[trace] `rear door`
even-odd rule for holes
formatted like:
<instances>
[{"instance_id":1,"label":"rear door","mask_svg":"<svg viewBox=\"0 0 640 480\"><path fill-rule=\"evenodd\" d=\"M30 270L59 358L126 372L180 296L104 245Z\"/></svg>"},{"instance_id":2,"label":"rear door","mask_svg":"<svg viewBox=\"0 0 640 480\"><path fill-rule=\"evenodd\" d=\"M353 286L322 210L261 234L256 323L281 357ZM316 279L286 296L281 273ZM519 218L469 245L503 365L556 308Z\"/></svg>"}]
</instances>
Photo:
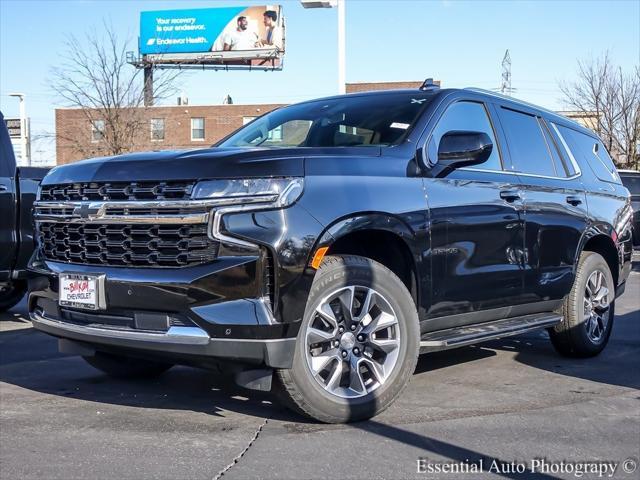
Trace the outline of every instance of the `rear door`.
<instances>
[{"instance_id":1,"label":"rear door","mask_svg":"<svg viewBox=\"0 0 640 480\"><path fill-rule=\"evenodd\" d=\"M431 245L430 254L432 269L432 304L429 312L431 317L430 324L431 329L444 328L503 318L510 314L511 305L520 303L523 291L523 272L521 258L524 245L521 211L522 205L517 176L505 173L502 164L502 153L486 104L479 100L461 100L451 103L436 123L427 142L431 162L437 161L437 147L442 136L451 130L476 131L487 133L494 146L491 156L483 165L453 170L445 178L424 178L431 218Z\"/></svg>"},{"instance_id":2,"label":"rear door","mask_svg":"<svg viewBox=\"0 0 640 480\"><path fill-rule=\"evenodd\" d=\"M574 277L574 264L581 237L587 226L588 218L585 190L581 182L579 168L567 155L567 151L560 147L560 139L546 121L534 111L515 109L505 105L495 105L507 143L510 170L517 174L524 197L524 236L525 240L524 259L524 291L528 303L534 302L534 311L548 311L556 308L558 303L571 289Z\"/></svg>"},{"instance_id":3,"label":"rear door","mask_svg":"<svg viewBox=\"0 0 640 480\"><path fill-rule=\"evenodd\" d=\"M16 181L15 176L16 168L12 145L2 116L0 113L0 281L7 279L14 262L16 243L16 196L15 187Z\"/></svg>"}]
</instances>

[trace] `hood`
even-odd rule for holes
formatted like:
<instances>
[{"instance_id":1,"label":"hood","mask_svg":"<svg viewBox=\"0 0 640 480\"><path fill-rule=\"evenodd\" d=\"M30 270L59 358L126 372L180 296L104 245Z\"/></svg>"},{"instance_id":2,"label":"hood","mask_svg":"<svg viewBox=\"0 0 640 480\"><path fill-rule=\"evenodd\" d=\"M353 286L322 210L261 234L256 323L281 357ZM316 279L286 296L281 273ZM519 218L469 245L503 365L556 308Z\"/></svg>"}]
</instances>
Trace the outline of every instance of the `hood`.
<instances>
[{"instance_id":1,"label":"hood","mask_svg":"<svg viewBox=\"0 0 640 480\"><path fill-rule=\"evenodd\" d=\"M142 181L196 180L201 179L270 176L303 176L303 158L299 153L279 151L272 149L255 149L211 148L209 149L170 151L156 151L126 154L112 157L99 157L54 168L45 179L43 184L56 184L82 182Z\"/></svg>"},{"instance_id":2,"label":"hood","mask_svg":"<svg viewBox=\"0 0 640 480\"><path fill-rule=\"evenodd\" d=\"M203 179L265 177L304 176L304 157L336 155L336 148L208 148L208 149L174 151L157 151L96 158L57 167L52 170L43 181L43 185L85 182L142 181L197 180ZM380 155L380 148L363 149L340 148L340 156L355 154L362 156L364 149L370 155Z\"/></svg>"}]
</instances>

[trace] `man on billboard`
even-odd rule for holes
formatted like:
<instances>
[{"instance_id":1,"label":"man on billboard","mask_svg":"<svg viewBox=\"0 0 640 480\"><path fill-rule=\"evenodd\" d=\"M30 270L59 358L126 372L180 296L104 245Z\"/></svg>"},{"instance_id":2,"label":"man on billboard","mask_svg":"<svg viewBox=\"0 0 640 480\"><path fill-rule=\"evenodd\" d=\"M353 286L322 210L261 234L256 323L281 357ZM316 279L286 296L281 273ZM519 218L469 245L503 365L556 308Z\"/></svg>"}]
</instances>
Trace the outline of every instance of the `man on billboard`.
<instances>
[{"instance_id":1,"label":"man on billboard","mask_svg":"<svg viewBox=\"0 0 640 480\"><path fill-rule=\"evenodd\" d=\"M263 20L265 28L265 38L260 41L260 46L265 47L275 47L279 50L284 50L283 45L283 41L282 28L277 24L278 16L276 11L272 10L266 10L263 15Z\"/></svg>"},{"instance_id":2,"label":"man on billboard","mask_svg":"<svg viewBox=\"0 0 640 480\"><path fill-rule=\"evenodd\" d=\"M239 16L237 19L237 28L227 33L226 34L223 40L223 51L238 50L252 50L260 45L259 39L256 33L248 29L248 21L246 16Z\"/></svg>"}]
</instances>

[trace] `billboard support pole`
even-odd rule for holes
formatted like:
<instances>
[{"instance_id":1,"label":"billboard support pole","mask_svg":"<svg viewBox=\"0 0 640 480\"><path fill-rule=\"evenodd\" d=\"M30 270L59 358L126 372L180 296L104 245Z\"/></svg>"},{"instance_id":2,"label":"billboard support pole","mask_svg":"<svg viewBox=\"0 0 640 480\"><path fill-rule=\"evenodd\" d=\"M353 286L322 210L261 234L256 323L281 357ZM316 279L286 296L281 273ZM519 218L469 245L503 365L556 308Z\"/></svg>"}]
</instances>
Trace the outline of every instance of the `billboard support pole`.
<instances>
[{"instance_id":1,"label":"billboard support pole","mask_svg":"<svg viewBox=\"0 0 640 480\"><path fill-rule=\"evenodd\" d=\"M153 94L153 65L148 65L144 67L144 106L146 107L153 106L154 101Z\"/></svg>"}]
</instances>

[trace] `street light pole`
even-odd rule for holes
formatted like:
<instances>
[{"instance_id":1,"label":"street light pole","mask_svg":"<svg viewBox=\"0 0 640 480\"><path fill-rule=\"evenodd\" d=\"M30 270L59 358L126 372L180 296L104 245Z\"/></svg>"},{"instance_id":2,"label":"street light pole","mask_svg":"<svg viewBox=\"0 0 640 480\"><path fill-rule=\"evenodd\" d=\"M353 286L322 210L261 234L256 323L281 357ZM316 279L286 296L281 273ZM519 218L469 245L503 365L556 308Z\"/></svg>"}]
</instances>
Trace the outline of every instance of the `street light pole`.
<instances>
[{"instance_id":1,"label":"street light pole","mask_svg":"<svg viewBox=\"0 0 640 480\"><path fill-rule=\"evenodd\" d=\"M21 93L10 93L9 96L19 98L20 131L21 139L21 157L23 165L30 166L30 157L27 146L27 119L26 115L25 94Z\"/></svg>"},{"instance_id":2,"label":"street light pole","mask_svg":"<svg viewBox=\"0 0 640 480\"><path fill-rule=\"evenodd\" d=\"M346 94L346 34L345 11L345 4L346 0L301 0L301 3L304 8L330 8L337 7L338 19L338 88L339 94Z\"/></svg>"},{"instance_id":3,"label":"street light pole","mask_svg":"<svg viewBox=\"0 0 640 480\"><path fill-rule=\"evenodd\" d=\"M345 19L345 0L337 0L338 20L338 86L340 94L346 94L346 40L345 36L346 32Z\"/></svg>"}]
</instances>

